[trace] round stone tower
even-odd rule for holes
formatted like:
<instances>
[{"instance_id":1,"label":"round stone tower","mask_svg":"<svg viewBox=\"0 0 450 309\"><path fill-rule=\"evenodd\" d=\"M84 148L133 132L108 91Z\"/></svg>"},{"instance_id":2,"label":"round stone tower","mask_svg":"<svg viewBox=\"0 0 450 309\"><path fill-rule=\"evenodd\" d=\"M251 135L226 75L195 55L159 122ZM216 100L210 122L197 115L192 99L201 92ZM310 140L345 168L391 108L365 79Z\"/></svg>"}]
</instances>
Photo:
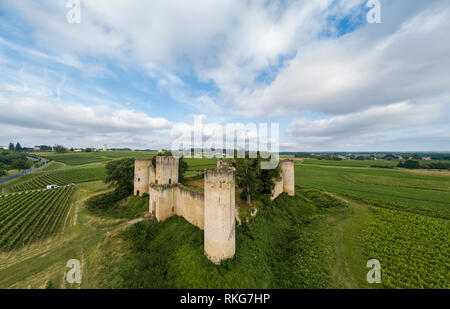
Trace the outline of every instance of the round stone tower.
<instances>
[{"instance_id":1,"label":"round stone tower","mask_svg":"<svg viewBox=\"0 0 450 309\"><path fill-rule=\"evenodd\" d=\"M223 259L232 258L235 253L235 178L234 169L225 167L223 168L211 169L205 171L204 188L204 250L206 257L216 264L219 264Z\"/></svg>"},{"instance_id":2,"label":"round stone tower","mask_svg":"<svg viewBox=\"0 0 450 309\"><path fill-rule=\"evenodd\" d=\"M294 169L294 165L293 161L289 160L284 160L280 162L280 167L283 183L283 191L287 193L288 195L293 196L295 195L295 186Z\"/></svg>"},{"instance_id":3,"label":"round stone tower","mask_svg":"<svg viewBox=\"0 0 450 309\"><path fill-rule=\"evenodd\" d=\"M178 158L171 156L157 156L156 159L156 181L155 179L156 184L173 184L178 183L178 176L179 162Z\"/></svg>"},{"instance_id":4,"label":"round stone tower","mask_svg":"<svg viewBox=\"0 0 450 309\"><path fill-rule=\"evenodd\" d=\"M152 159L150 158L139 158L135 159L134 182L134 195L138 195L141 196L145 193L149 193L149 168L152 164Z\"/></svg>"}]
</instances>

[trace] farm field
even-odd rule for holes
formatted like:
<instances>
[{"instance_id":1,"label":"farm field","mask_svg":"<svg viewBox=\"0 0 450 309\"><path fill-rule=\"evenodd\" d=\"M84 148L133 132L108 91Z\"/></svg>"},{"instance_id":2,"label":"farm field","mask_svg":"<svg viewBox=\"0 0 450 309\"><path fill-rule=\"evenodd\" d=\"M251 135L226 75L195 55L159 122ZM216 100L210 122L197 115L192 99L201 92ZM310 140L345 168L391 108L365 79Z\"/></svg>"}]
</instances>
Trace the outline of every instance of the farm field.
<instances>
[{"instance_id":1,"label":"farm field","mask_svg":"<svg viewBox=\"0 0 450 309\"><path fill-rule=\"evenodd\" d=\"M138 157L150 157L154 156L158 152L144 151L107 151L107 152L73 153L66 153L58 154L52 153L46 154L42 154L42 157L73 166L94 163L107 162L111 160L116 159L127 157L137 158Z\"/></svg>"},{"instance_id":2,"label":"farm field","mask_svg":"<svg viewBox=\"0 0 450 309\"><path fill-rule=\"evenodd\" d=\"M398 161L380 160L374 161L376 160L340 160L342 161L334 160L328 160L308 159L304 159L302 164L315 165L333 166L352 167L370 167L374 166L383 167L390 167L394 168L398 165ZM435 160L431 161L418 160L419 164L423 165L424 164L429 164L430 162L435 163L448 163L448 161Z\"/></svg>"},{"instance_id":3,"label":"farm field","mask_svg":"<svg viewBox=\"0 0 450 309\"><path fill-rule=\"evenodd\" d=\"M73 187L64 187L56 189L35 191L23 193L12 194L0 197L0 249L10 250L44 238L53 235L57 229L67 209L73 191Z\"/></svg>"},{"instance_id":4,"label":"farm field","mask_svg":"<svg viewBox=\"0 0 450 309\"><path fill-rule=\"evenodd\" d=\"M450 220L450 177L444 173L430 175L410 172L405 170L318 164L295 163L296 198L284 196L267 204L260 202L260 212L246 225L239 226L236 231L238 249L236 258L217 268L209 264L203 256L202 231L189 224L182 218L174 217L159 225L145 215L149 198L130 197L119 203L120 214L133 214L133 217L99 215L86 209L85 202L88 197L112 190L102 181L105 171L103 163L92 163L85 166L63 164L53 160L56 169L25 176L7 187L16 190L33 190L46 184L58 184L77 183L77 186L48 190L37 190L0 196L0 287L44 287L47 280L51 280L57 287L70 287L61 279L65 262L72 257L84 262L82 288L166 287L189 288L278 288L450 288L449 268ZM369 285L365 279L367 269L365 264L372 257L382 262L383 285ZM216 167L216 159L188 159L187 177L193 176L204 169ZM135 218L144 222L130 224ZM137 273L147 275L136 277Z\"/></svg>"},{"instance_id":5,"label":"farm field","mask_svg":"<svg viewBox=\"0 0 450 309\"><path fill-rule=\"evenodd\" d=\"M205 169L211 168L215 168L217 165L217 160L214 158L209 159L203 158L204 159L198 158L185 158L184 160L186 161L188 165L188 169L186 173L187 178L188 177L192 176L197 175L197 173L204 170Z\"/></svg>"},{"instance_id":6,"label":"farm field","mask_svg":"<svg viewBox=\"0 0 450 309\"><path fill-rule=\"evenodd\" d=\"M397 161L377 160L379 161L365 160L344 160L340 161L336 160L326 160L308 159L304 159L303 164L316 165L333 166L337 166L360 167L371 167L372 165L377 166L386 166L393 167L397 166L398 162Z\"/></svg>"},{"instance_id":7,"label":"farm field","mask_svg":"<svg viewBox=\"0 0 450 309\"><path fill-rule=\"evenodd\" d=\"M105 168L102 166L88 166L88 167L69 169L61 170L57 170L49 172L40 172L42 173L28 175L6 186L9 192L14 192L44 188L48 185L55 184L60 186L75 183L86 182L103 179L105 176Z\"/></svg>"},{"instance_id":8,"label":"farm field","mask_svg":"<svg viewBox=\"0 0 450 309\"><path fill-rule=\"evenodd\" d=\"M450 258L448 254L450 250L450 177L446 175L423 175L401 170L395 170L371 168L337 168L333 166L302 164L295 164L296 185L307 188L313 188L334 194L350 203L358 203L362 207L369 210L360 220L368 220L364 223L360 223L361 234L359 238L363 245L364 255L368 258L375 258L381 262L383 273L383 286L387 288L450 288L450 279L448 270L450 266Z\"/></svg>"}]
</instances>

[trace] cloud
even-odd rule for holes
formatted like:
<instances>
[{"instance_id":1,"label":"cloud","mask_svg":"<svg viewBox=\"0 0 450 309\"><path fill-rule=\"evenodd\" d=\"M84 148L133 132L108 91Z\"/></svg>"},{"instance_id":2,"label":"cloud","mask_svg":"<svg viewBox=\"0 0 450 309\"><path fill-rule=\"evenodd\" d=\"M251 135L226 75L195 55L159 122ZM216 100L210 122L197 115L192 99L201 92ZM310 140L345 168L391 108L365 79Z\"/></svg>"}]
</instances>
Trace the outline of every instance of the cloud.
<instances>
[{"instance_id":1,"label":"cloud","mask_svg":"<svg viewBox=\"0 0 450 309\"><path fill-rule=\"evenodd\" d=\"M413 135L424 136L424 132L441 132L445 127L449 131L450 127L447 120L450 115L450 111L443 112L442 103L431 106L427 104L413 104L409 102L402 102L384 106L375 106L362 111L331 117L327 119L311 120L299 118L294 120L285 132L294 139L299 147L318 150L328 149L361 150L376 146L372 149L388 148L396 150L404 145L405 141L409 141ZM438 144L435 143L438 136L446 136L439 133L431 140L427 141L422 138L422 148L433 143L433 149L448 150L450 146L448 138L450 134Z\"/></svg>"},{"instance_id":2,"label":"cloud","mask_svg":"<svg viewBox=\"0 0 450 309\"><path fill-rule=\"evenodd\" d=\"M0 122L1 126L8 129L2 130L1 139L5 143L12 135L25 141L29 138L28 134L32 136L41 136L41 143L57 140L64 135L67 143L72 139L79 144L86 145L97 140L108 141L109 137L114 137L113 143L118 143L132 145L143 145L136 142L136 138L142 142L143 136L147 136L147 141L155 140L152 135L161 136L161 131L168 130L172 127L172 123L166 119L160 117L152 118L145 114L128 109L113 109L109 107L100 105L88 106L55 100L45 97L40 97L28 95L24 96L13 94L0 96ZM121 137L126 139L121 142Z\"/></svg>"},{"instance_id":3,"label":"cloud","mask_svg":"<svg viewBox=\"0 0 450 309\"><path fill-rule=\"evenodd\" d=\"M368 25L343 37L318 40L298 50L297 55L280 72L271 85L261 87L248 95L238 98L238 105L242 113L249 116L261 116L270 111L271 115L285 115L309 110L331 114L345 113L373 106L387 105L400 101L426 97L449 92L450 76L448 72L450 68L450 40L441 40L450 32L450 8L447 3L439 2L440 5L435 5L402 22L397 30L393 26L387 34L373 34L373 28L377 25Z\"/></svg>"},{"instance_id":4,"label":"cloud","mask_svg":"<svg viewBox=\"0 0 450 309\"><path fill-rule=\"evenodd\" d=\"M33 109L39 117L49 117L47 124L28 115L20 115L14 106L9 117L3 116L0 121L3 125L40 130L51 130L53 136L91 130L97 139L107 136L121 142L127 139L146 143L151 139L138 131L163 130L166 119L154 118L122 106L129 104L142 111L151 104L151 109L180 120L180 113L203 113L215 121L234 121L243 117L288 120L298 118L289 129L290 141L282 141L286 147L298 142L303 146L332 147L363 147L377 144L381 147L406 140L407 133L414 131L419 141L425 130L446 138L429 118L447 114L448 102L438 99L450 95L450 41L445 39L450 31L450 7L447 0L382 2L382 24L365 24L366 0L338 1L329 0L255 1L212 1L208 0L176 1L105 0L81 1L81 24L67 24L65 2L43 1L10 1L0 3L4 18L16 21L8 25L0 19L0 25L5 25L0 42L0 56L3 72L0 77L5 98L12 104L10 93L14 92L19 104L34 106L41 102L46 114ZM309 113L318 116L321 120L310 120ZM153 142L160 144L161 140L152 135ZM422 127L422 132L416 132L414 125ZM11 50L23 56L15 58ZM381 116L388 120L376 122ZM301 132L303 139L295 139ZM48 97L63 99L51 101ZM392 112L383 115L384 109ZM57 121L57 115L64 121Z\"/></svg>"}]
</instances>

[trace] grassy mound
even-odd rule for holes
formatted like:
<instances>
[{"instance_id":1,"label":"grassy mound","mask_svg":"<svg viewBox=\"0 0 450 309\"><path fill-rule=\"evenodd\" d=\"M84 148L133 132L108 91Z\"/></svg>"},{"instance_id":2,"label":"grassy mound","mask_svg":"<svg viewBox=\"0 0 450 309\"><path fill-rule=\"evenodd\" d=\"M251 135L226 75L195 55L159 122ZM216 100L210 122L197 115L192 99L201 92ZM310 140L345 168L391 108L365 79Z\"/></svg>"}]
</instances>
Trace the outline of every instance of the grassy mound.
<instances>
[{"instance_id":1,"label":"grassy mound","mask_svg":"<svg viewBox=\"0 0 450 309\"><path fill-rule=\"evenodd\" d=\"M95 285L89 287L114 288L325 288L333 286L331 275L334 254L333 237L330 226L331 218L342 215L348 210L343 203L316 191L298 189L296 197L291 197L283 194L273 201L267 201L251 223L237 226L236 235L237 252L234 258L222 262L221 266L216 266L206 259L203 253L203 232L180 217L173 217L162 223L151 221L139 222L112 238L106 240L91 257L89 274L103 274L102 278L97 277Z\"/></svg>"}]
</instances>

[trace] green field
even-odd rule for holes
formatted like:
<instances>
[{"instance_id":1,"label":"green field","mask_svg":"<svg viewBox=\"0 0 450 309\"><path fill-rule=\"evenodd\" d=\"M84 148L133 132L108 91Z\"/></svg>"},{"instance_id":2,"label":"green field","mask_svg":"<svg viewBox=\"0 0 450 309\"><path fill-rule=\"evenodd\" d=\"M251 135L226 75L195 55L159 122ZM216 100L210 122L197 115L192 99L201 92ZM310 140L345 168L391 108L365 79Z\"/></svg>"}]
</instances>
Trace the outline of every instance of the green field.
<instances>
[{"instance_id":1,"label":"green field","mask_svg":"<svg viewBox=\"0 0 450 309\"><path fill-rule=\"evenodd\" d=\"M65 188L28 192L29 193L12 194L0 197L0 248L11 250L18 246L22 246L51 235L56 231L67 209L73 191L73 187L63 187Z\"/></svg>"},{"instance_id":2,"label":"green field","mask_svg":"<svg viewBox=\"0 0 450 309\"><path fill-rule=\"evenodd\" d=\"M152 157L158 152L146 151L108 151L106 152L96 152L64 153L59 154L53 153L47 154L43 154L42 157L47 159L52 160L73 166L94 163L107 162L111 160L116 159L127 157L135 158L140 157Z\"/></svg>"},{"instance_id":3,"label":"green field","mask_svg":"<svg viewBox=\"0 0 450 309\"><path fill-rule=\"evenodd\" d=\"M347 233L352 233L355 229L359 230L363 239L364 254L368 257L377 259L381 262L383 273L383 286L389 288L450 288L450 259L448 253L450 249L450 176L445 174L439 175L423 175L402 170L396 170L372 168L358 168L305 164L295 164L295 170L296 184L304 187L317 189L337 195L351 203L358 203L362 207L369 210L359 220L366 220L370 222L355 224Z\"/></svg>"},{"instance_id":4,"label":"green field","mask_svg":"<svg viewBox=\"0 0 450 309\"><path fill-rule=\"evenodd\" d=\"M86 167L74 169L57 170L55 171L28 175L8 185L7 187L9 191L14 192L44 188L48 185L56 184L60 186L72 183L77 183L86 182L104 179L105 177L105 168L102 166L94 166L92 167Z\"/></svg>"}]
</instances>

